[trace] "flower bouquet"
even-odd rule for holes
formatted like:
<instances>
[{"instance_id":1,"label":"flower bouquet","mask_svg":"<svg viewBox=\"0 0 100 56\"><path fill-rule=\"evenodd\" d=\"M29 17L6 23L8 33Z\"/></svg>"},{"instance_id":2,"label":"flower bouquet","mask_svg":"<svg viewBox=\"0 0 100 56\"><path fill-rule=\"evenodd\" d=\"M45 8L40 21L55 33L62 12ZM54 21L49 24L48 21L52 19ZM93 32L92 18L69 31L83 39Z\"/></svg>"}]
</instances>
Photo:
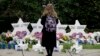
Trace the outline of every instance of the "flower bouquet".
<instances>
[{"instance_id":1,"label":"flower bouquet","mask_svg":"<svg viewBox=\"0 0 100 56\"><path fill-rule=\"evenodd\" d=\"M80 38L84 36L83 35L80 31L79 33L74 33L70 36L73 38L77 38L76 37L78 34Z\"/></svg>"}]
</instances>

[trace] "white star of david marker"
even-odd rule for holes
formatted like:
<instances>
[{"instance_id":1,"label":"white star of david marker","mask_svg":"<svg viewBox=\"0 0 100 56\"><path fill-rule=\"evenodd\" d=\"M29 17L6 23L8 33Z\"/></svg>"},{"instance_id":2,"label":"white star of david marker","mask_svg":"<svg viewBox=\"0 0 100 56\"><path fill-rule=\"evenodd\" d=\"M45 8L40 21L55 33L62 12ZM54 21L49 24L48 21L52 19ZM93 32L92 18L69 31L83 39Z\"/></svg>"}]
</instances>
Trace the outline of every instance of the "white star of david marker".
<instances>
[{"instance_id":1,"label":"white star of david marker","mask_svg":"<svg viewBox=\"0 0 100 56\"><path fill-rule=\"evenodd\" d=\"M58 20L57 29L57 33L66 33L65 28L66 30L67 25L63 24L61 24L60 20Z\"/></svg>"},{"instance_id":2,"label":"white star of david marker","mask_svg":"<svg viewBox=\"0 0 100 56\"><path fill-rule=\"evenodd\" d=\"M41 22L41 19L40 19L36 22L38 23L31 23L32 27L33 28L32 33L38 32L42 32L41 31L43 27L40 22Z\"/></svg>"},{"instance_id":3,"label":"white star of david marker","mask_svg":"<svg viewBox=\"0 0 100 56\"><path fill-rule=\"evenodd\" d=\"M84 30L86 27L86 25L81 25L78 20L76 20L74 25L69 25L69 26L71 30L70 34L75 33L81 32L81 33L85 34Z\"/></svg>"},{"instance_id":4,"label":"white star of david marker","mask_svg":"<svg viewBox=\"0 0 100 56\"><path fill-rule=\"evenodd\" d=\"M17 31L26 31L28 35L30 33L28 29L27 28L29 24L29 22L23 22L21 18L20 17L17 23L13 23L10 25L12 25L14 29L12 33L12 34L16 34Z\"/></svg>"}]
</instances>

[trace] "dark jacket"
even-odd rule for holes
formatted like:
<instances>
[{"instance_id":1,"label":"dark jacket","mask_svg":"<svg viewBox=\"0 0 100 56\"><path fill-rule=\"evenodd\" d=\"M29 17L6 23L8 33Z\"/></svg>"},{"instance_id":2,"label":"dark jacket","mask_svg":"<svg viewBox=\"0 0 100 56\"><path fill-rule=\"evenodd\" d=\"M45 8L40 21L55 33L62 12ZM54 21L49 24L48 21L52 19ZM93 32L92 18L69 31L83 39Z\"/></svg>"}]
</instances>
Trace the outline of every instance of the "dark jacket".
<instances>
[{"instance_id":1,"label":"dark jacket","mask_svg":"<svg viewBox=\"0 0 100 56\"><path fill-rule=\"evenodd\" d=\"M43 34L42 37L41 45L45 47L49 46L50 47L56 47L56 31L51 32L47 32L44 26L45 25L46 17L48 16L42 16L41 19L41 24L43 25L42 34ZM58 19L56 19L56 23L58 24Z\"/></svg>"}]
</instances>

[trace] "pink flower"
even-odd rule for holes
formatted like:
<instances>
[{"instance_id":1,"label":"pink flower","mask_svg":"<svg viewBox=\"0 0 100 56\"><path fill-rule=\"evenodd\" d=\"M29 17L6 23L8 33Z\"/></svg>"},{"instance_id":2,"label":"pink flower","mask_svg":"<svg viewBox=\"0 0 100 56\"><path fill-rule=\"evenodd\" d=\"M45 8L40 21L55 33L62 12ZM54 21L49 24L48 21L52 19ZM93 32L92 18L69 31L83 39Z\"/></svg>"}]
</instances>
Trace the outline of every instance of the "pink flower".
<instances>
[{"instance_id":1,"label":"pink flower","mask_svg":"<svg viewBox=\"0 0 100 56\"><path fill-rule=\"evenodd\" d=\"M74 33L70 36L73 38L77 36L78 35L80 36L78 37L83 37L83 35L80 31L79 33Z\"/></svg>"},{"instance_id":2,"label":"pink flower","mask_svg":"<svg viewBox=\"0 0 100 56\"><path fill-rule=\"evenodd\" d=\"M91 33L88 33L88 36L90 36L94 33L89 32Z\"/></svg>"},{"instance_id":3,"label":"pink flower","mask_svg":"<svg viewBox=\"0 0 100 56\"><path fill-rule=\"evenodd\" d=\"M57 36L57 40L61 39L63 36L63 34L61 33L57 33L56 38Z\"/></svg>"},{"instance_id":4,"label":"pink flower","mask_svg":"<svg viewBox=\"0 0 100 56\"><path fill-rule=\"evenodd\" d=\"M42 32L35 32L34 35L37 39L41 39L42 37Z\"/></svg>"}]
</instances>

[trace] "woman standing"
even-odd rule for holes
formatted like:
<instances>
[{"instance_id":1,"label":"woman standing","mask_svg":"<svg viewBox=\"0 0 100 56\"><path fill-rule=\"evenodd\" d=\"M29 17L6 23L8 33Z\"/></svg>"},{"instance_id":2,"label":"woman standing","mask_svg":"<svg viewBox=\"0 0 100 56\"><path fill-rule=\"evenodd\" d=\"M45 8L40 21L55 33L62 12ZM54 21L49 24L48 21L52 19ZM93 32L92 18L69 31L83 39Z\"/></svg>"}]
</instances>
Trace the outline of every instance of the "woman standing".
<instances>
[{"instance_id":1,"label":"woman standing","mask_svg":"<svg viewBox=\"0 0 100 56\"><path fill-rule=\"evenodd\" d=\"M47 56L52 56L53 50L55 46L56 48L56 27L58 23L58 18L57 14L54 9L53 5L49 3L49 4L46 5L43 13L41 19L41 24L43 25L42 34L43 34L42 37L41 45L45 47L47 52Z\"/></svg>"}]
</instances>

